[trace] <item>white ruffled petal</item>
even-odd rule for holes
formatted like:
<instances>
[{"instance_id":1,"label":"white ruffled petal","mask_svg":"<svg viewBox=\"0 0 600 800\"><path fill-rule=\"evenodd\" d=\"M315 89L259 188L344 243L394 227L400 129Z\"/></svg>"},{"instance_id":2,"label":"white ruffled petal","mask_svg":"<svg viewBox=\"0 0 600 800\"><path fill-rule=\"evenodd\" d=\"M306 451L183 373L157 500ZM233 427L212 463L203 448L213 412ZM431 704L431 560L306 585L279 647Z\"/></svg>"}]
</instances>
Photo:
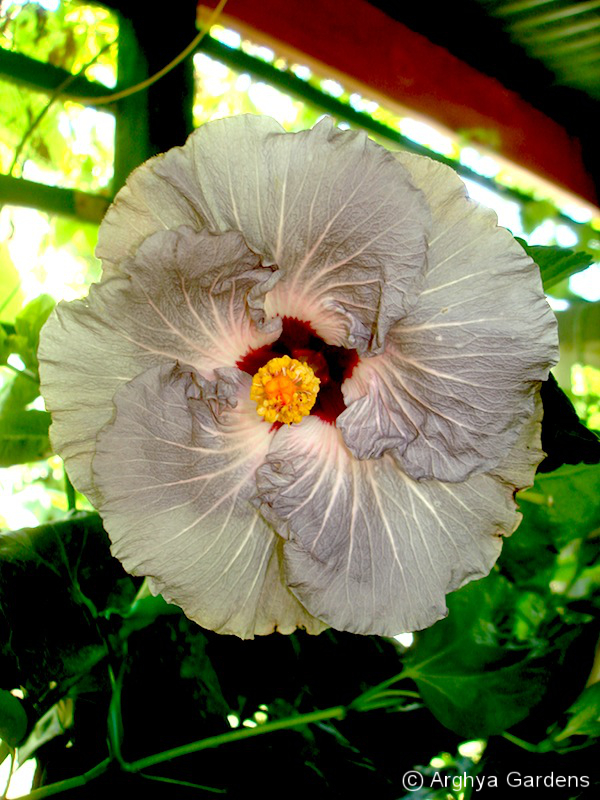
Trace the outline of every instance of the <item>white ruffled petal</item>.
<instances>
[{"instance_id":1,"label":"white ruffled petal","mask_svg":"<svg viewBox=\"0 0 600 800\"><path fill-rule=\"evenodd\" d=\"M349 448L360 458L377 456L389 448L407 473L418 479L436 478L454 482L494 467L514 444L525 419L531 416L540 380L545 380L558 355L556 320L545 299L537 267L505 229L498 227L495 214L467 199L464 185L451 169L422 157L397 154L425 195L433 214L433 226L428 243L428 266L416 305L390 330L383 355L363 360L342 389L348 409L336 421ZM369 408L375 413L364 425Z\"/></svg>"},{"instance_id":2,"label":"white ruffled petal","mask_svg":"<svg viewBox=\"0 0 600 800\"><path fill-rule=\"evenodd\" d=\"M213 231L239 230L264 265L275 265L283 272L274 312L292 315L291 307L310 308L315 316L337 317L332 344L344 344L362 351L380 351L387 331L414 303L425 261L425 235L430 219L422 194L411 182L409 172L386 150L370 141L363 132L340 131L327 119L308 131L286 135L272 119L247 115L215 121L196 130L182 148L175 148L153 169L186 198Z\"/></svg>"},{"instance_id":3,"label":"white ruffled petal","mask_svg":"<svg viewBox=\"0 0 600 800\"><path fill-rule=\"evenodd\" d=\"M365 634L394 635L427 627L446 614L445 595L473 579L487 575L500 553L502 536L511 534L521 520L514 499L515 490L531 484L540 457L540 408L524 428L515 448L494 473L477 475L460 484L413 480L401 470L390 454L371 461L357 461L347 449L337 429L314 418L277 432L264 466L257 471L261 510L287 539L284 547L285 575L289 587L307 609L336 629Z\"/></svg>"},{"instance_id":4,"label":"white ruffled petal","mask_svg":"<svg viewBox=\"0 0 600 800\"><path fill-rule=\"evenodd\" d=\"M90 473L97 434L114 415L113 396L118 388L153 365L179 363L190 364L209 378L215 368L233 366L249 347L260 347L278 336L278 324L260 330L252 320L253 315L262 324L262 300L273 279L272 271L257 266L258 258L246 248L240 235L235 233L218 236L185 228L175 231L161 231L148 238L138 250L134 259L123 262L120 273L92 287L87 299L59 305L42 332L39 353L42 392L53 417L51 432L54 448L65 459L73 484L96 504L100 500Z\"/></svg>"},{"instance_id":5,"label":"white ruffled petal","mask_svg":"<svg viewBox=\"0 0 600 800\"><path fill-rule=\"evenodd\" d=\"M250 379L236 369L219 371L213 384L179 368L157 367L142 374L116 392L116 418L99 436L93 465L95 481L105 499L99 508L112 543L112 552L131 574L149 576L152 590L180 606L191 619L212 630L248 638L278 629L287 633L299 626L317 634L325 626L311 617L282 583L279 537L262 519L250 501L256 493L254 474L269 449L270 426L261 423L249 398Z\"/></svg>"},{"instance_id":6,"label":"white ruffled petal","mask_svg":"<svg viewBox=\"0 0 600 800\"><path fill-rule=\"evenodd\" d=\"M143 165L132 172L125 185L118 193L113 204L109 208L100 227L96 254L103 262L103 278L119 273L122 262L134 256L139 245L150 235L160 230L174 230L183 225L199 230L205 226L205 222L197 209L185 199L180 192L175 189L154 171L166 156L162 154L146 161Z\"/></svg>"}]
</instances>

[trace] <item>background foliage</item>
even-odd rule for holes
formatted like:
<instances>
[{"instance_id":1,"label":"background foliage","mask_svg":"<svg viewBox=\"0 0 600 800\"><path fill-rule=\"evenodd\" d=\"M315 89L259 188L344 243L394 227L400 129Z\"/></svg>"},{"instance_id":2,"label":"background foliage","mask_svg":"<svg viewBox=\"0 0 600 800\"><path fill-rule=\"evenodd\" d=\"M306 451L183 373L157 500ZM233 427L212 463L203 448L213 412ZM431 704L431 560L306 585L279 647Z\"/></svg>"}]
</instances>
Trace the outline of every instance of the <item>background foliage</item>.
<instances>
[{"instance_id":1,"label":"background foliage","mask_svg":"<svg viewBox=\"0 0 600 800\"><path fill-rule=\"evenodd\" d=\"M93 253L96 225L6 206L0 216L0 293L0 476L5 494L0 519L5 529L0 536L0 760L6 779L17 764L35 765L33 798L56 794L91 800L113 790L163 797L246 796L291 797L462 798L474 793L463 777L497 777L502 787L506 774L587 776L590 782L552 790L552 797L595 797L597 776L590 748L600 733L600 659L598 652L600 497L599 438L581 423L598 427L600 383L593 363L575 363L573 384L562 384L575 401L575 411L554 381L544 387L544 446L548 454L534 485L518 497L524 520L490 576L449 596L449 617L426 631L396 640L327 632L318 637L277 635L246 642L204 631L128 575L113 558L98 515L71 486L48 440L49 418L39 394L37 351L39 332L57 300L81 296L100 274ZM26 135L45 99L6 81L0 83L0 150L2 170L85 191L108 191L112 172L114 123L98 123L97 111L66 102L54 105L31 135ZM110 83L116 75L115 49L100 53L119 31L116 20L104 9L76 2L50 3L3 3L0 45L75 72L96 58L90 77ZM197 123L226 113L279 111L284 124L293 129L313 124L321 110L201 54L195 58L198 86L194 109ZM547 292L573 302L568 279L588 267L594 254L593 233L586 232L571 251L521 240L541 269ZM556 218L556 210L532 201L519 209L517 233L526 236ZM341 89L339 96L392 125L390 114ZM425 786L415 793L403 786L403 775L413 768L425 775ZM238 46L274 62L276 56L239 38ZM326 80L283 64L319 86ZM434 779L437 774L449 780L442 790Z\"/></svg>"}]
</instances>

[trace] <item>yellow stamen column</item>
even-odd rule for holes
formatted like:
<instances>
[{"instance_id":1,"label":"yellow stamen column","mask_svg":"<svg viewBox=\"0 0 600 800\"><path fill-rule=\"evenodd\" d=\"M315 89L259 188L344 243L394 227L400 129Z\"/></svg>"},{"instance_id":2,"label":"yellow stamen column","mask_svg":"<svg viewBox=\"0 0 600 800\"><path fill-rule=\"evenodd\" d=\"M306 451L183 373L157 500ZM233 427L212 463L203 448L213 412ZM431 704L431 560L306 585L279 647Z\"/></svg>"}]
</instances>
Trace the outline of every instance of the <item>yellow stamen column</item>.
<instances>
[{"instance_id":1,"label":"yellow stamen column","mask_svg":"<svg viewBox=\"0 0 600 800\"><path fill-rule=\"evenodd\" d=\"M320 385L320 381L308 365L286 355L269 360L253 377L250 398L257 403L257 413L270 423L281 422L286 424L297 423L309 414L316 401Z\"/></svg>"}]
</instances>

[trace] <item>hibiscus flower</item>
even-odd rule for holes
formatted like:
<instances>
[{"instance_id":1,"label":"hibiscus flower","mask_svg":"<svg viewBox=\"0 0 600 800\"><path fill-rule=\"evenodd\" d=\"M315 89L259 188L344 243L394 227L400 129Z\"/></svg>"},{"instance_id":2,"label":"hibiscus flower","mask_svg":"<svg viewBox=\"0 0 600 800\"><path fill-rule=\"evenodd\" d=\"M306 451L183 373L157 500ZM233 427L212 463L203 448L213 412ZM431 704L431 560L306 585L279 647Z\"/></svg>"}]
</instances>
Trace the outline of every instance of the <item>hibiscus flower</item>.
<instances>
[{"instance_id":1,"label":"hibiscus flower","mask_svg":"<svg viewBox=\"0 0 600 800\"><path fill-rule=\"evenodd\" d=\"M103 261L103 277L84 300L60 304L43 331L40 352L43 395L53 416L52 439L74 483L99 508L116 556L131 574L147 576L151 587L205 628L246 637L302 627L315 634L327 626L363 634L393 635L427 627L446 614L445 594L488 573L500 553L502 539L519 525L515 491L531 484L541 458L539 389L558 353L555 320L545 300L538 269L491 212L471 202L453 170L426 158L384 150L360 132L340 131L325 119L311 130L289 135L269 117L241 116L208 123L192 134L186 144L148 161L133 173L101 225L97 254Z\"/></svg>"}]
</instances>

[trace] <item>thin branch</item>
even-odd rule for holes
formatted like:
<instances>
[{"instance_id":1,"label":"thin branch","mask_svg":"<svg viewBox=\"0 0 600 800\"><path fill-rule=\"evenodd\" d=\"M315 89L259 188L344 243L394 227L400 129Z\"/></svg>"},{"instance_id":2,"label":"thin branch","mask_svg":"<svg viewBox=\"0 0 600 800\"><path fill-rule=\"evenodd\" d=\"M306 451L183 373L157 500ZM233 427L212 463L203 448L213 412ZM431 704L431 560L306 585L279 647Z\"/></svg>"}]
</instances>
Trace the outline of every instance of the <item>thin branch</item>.
<instances>
[{"instance_id":1,"label":"thin branch","mask_svg":"<svg viewBox=\"0 0 600 800\"><path fill-rule=\"evenodd\" d=\"M44 786L34 790L28 794L19 798L19 800L40 800L87 784L99 777L107 771L111 763L111 759L108 757L91 769L84 773L75 777Z\"/></svg>"},{"instance_id":2,"label":"thin branch","mask_svg":"<svg viewBox=\"0 0 600 800\"><path fill-rule=\"evenodd\" d=\"M505 732L501 734L503 738L530 753L539 753L548 752L544 747L543 749L544 741L537 745L519 738L508 732Z\"/></svg>"},{"instance_id":3,"label":"thin branch","mask_svg":"<svg viewBox=\"0 0 600 800\"><path fill-rule=\"evenodd\" d=\"M342 719L346 716L347 710L343 705L296 716L259 725L255 728L245 728L210 737L138 760L127 765L127 770L131 772L139 772L149 767L187 755L245 739L281 730L289 729L329 719Z\"/></svg>"},{"instance_id":4,"label":"thin branch","mask_svg":"<svg viewBox=\"0 0 600 800\"><path fill-rule=\"evenodd\" d=\"M1 314L18 292L20 288L20 283L17 283L13 290L9 292L5 299L0 306L0 312Z\"/></svg>"},{"instance_id":5,"label":"thin branch","mask_svg":"<svg viewBox=\"0 0 600 800\"><path fill-rule=\"evenodd\" d=\"M401 672L395 675L364 692L352 702L350 707L357 710L362 710L363 706L367 705L372 699L390 691L388 688L398 682L412 676L409 669L403 669ZM408 693L403 690L396 690L404 694ZM414 693L410 693L406 696L413 696ZM416 697L421 697L417 693Z\"/></svg>"},{"instance_id":6,"label":"thin branch","mask_svg":"<svg viewBox=\"0 0 600 800\"><path fill-rule=\"evenodd\" d=\"M24 146L53 104L59 97L81 103L95 106L111 104L148 88L167 74L192 53L198 46L201 40L220 16L228 0L221 0L201 29L188 46L164 67L152 76L137 84L117 92L99 97L91 97L72 95L65 91L72 82L94 64L103 53L118 41L117 39L105 44L91 60L81 67L78 72L68 76L54 91L46 104L28 127L17 146L12 162L8 171L8 175L12 175L20 159Z\"/></svg>"},{"instance_id":7,"label":"thin branch","mask_svg":"<svg viewBox=\"0 0 600 800\"><path fill-rule=\"evenodd\" d=\"M228 0L220 0L207 21L188 46L164 67L153 75L141 82L132 86L109 95L98 97L89 97L63 94L64 97L79 103L89 103L95 106L113 103L133 95L150 87L177 66L197 48L201 40L220 16Z\"/></svg>"},{"instance_id":8,"label":"thin branch","mask_svg":"<svg viewBox=\"0 0 600 800\"><path fill-rule=\"evenodd\" d=\"M139 776L147 779L186 787L199 789L211 793L226 794L227 790L207 786L167 777L144 774L139 772Z\"/></svg>"},{"instance_id":9,"label":"thin branch","mask_svg":"<svg viewBox=\"0 0 600 800\"><path fill-rule=\"evenodd\" d=\"M9 363L0 365L11 370L18 375L23 377L33 382L37 385L39 382L34 374L25 369L22 370L16 367Z\"/></svg>"},{"instance_id":10,"label":"thin branch","mask_svg":"<svg viewBox=\"0 0 600 800\"><path fill-rule=\"evenodd\" d=\"M46 104L41 110L37 116L31 123L23 135L16 149L12 162L8 171L8 175L12 175L17 165L25 144L33 133L56 100L64 94L64 90L89 67L94 64L101 55L114 44L116 43L116 39L104 45L92 59L80 68L78 72L68 76L53 92Z\"/></svg>"},{"instance_id":11,"label":"thin branch","mask_svg":"<svg viewBox=\"0 0 600 800\"><path fill-rule=\"evenodd\" d=\"M122 762L120 768L129 773L139 773L152 766L207 749L280 730L288 729L328 719L343 719L346 714L346 707L339 706L261 725L254 728L246 728L211 737L150 756L132 763ZM39 788L18 799L20 800L40 800L84 785L104 774L115 761L113 757L108 757L91 769L81 775ZM142 775L146 778L161 780L159 776ZM202 788L211 791L207 786Z\"/></svg>"}]
</instances>

